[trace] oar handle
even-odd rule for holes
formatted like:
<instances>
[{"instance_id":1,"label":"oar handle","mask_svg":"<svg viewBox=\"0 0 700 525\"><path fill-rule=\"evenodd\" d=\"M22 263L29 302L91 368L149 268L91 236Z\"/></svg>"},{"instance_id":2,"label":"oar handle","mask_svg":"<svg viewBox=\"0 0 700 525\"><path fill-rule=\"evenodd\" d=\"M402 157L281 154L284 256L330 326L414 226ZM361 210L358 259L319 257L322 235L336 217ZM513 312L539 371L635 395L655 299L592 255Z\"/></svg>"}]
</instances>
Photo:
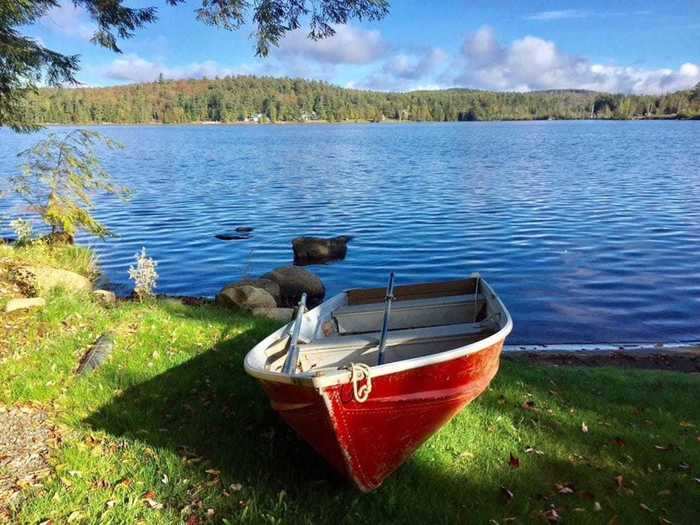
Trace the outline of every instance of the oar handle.
<instances>
[{"instance_id":1,"label":"oar handle","mask_svg":"<svg viewBox=\"0 0 700 525\"><path fill-rule=\"evenodd\" d=\"M295 320L292 328L292 332L289 344L289 349L282 369L282 373L290 376L294 374L299 358L299 351L298 342L303 318L306 308L306 302L307 294L303 293L299 302Z\"/></svg>"},{"instance_id":2,"label":"oar handle","mask_svg":"<svg viewBox=\"0 0 700 525\"><path fill-rule=\"evenodd\" d=\"M385 306L383 322L378 351L378 365L382 365L384 362L384 350L385 348L392 302L394 299L394 280L395 274L391 271L389 278L385 299Z\"/></svg>"}]
</instances>

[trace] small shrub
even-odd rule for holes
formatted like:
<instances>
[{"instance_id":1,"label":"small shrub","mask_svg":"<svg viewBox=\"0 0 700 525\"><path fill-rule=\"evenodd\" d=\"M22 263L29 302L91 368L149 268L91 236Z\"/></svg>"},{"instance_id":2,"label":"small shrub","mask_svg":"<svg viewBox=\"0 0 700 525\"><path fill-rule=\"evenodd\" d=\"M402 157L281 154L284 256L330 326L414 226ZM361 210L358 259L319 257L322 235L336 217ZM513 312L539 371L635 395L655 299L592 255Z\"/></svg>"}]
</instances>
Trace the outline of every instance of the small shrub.
<instances>
[{"instance_id":1,"label":"small shrub","mask_svg":"<svg viewBox=\"0 0 700 525\"><path fill-rule=\"evenodd\" d=\"M17 242L21 244L25 244L31 241L33 234L33 228L31 222L21 218L18 218L11 221L10 224L11 229L13 230L17 238Z\"/></svg>"},{"instance_id":2,"label":"small shrub","mask_svg":"<svg viewBox=\"0 0 700 525\"><path fill-rule=\"evenodd\" d=\"M130 279L134 282L134 293L137 298L142 301L153 296L153 292L156 286L158 275L156 270L157 262L147 256L146 249L142 247L142 250L135 255L136 264L129 267L128 271Z\"/></svg>"}]
</instances>

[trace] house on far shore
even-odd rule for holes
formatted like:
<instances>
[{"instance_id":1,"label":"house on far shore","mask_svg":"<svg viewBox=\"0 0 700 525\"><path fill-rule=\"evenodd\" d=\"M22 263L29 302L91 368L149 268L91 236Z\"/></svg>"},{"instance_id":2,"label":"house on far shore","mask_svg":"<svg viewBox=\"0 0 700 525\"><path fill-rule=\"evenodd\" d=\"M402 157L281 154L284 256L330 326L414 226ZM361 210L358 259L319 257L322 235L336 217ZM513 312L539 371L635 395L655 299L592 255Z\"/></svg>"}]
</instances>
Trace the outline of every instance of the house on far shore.
<instances>
[{"instance_id":1,"label":"house on far shore","mask_svg":"<svg viewBox=\"0 0 700 525\"><path fill-rule=\"evenodd\" d=\"M262 122L264 116L261 112L256 114L252 115L244 119L244 122L249 122L258 123Z\"/></svg>"},{"instance_id":2,"label":"house on far shore","mask_svg":"<svg viewBox=\"0 0 700 525\"><path fill-rule=\"evenodd\" d=\"M301 113L300 118L303 121L308 121L319 120L319 118L316 112L312 111L313 112L307 113L305 112Z\"/></svg>"}]
</instances>

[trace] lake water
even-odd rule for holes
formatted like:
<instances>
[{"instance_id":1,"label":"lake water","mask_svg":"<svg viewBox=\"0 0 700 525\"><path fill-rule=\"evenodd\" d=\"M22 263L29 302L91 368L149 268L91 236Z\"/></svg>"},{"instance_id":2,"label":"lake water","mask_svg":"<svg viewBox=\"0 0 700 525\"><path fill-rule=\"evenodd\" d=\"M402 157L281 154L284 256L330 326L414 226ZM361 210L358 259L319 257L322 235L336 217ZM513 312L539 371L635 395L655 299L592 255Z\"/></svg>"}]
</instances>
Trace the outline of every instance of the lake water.
<instances>
[{"instance_id":1,"label":"lake water","mask_svg":"<svg viewBox=\"0 0 700 525\"><path fill-rule=\"evenodd\" d=\"M515 319L514 343L680 342L700 339L700 122L581 122L473 123L385 125L304 125L262 126L102 127L98 130L126 145L122 153L106 155L106 164L116 180L133 188L134 197L126 207L105 199L98 202L98 215L119 236L106 242L81 239L97 248L105 274L119 293L130 292L127 268L142 245L159 262L159 293L213 296L222 286L246 274L259 274L292 262L291 239L300 235L354 235L345 261L309 267L323 279L330 295L348 287L384 286L389 272L396 271L398 284L457 278L478 270L499 292ZM16 153L39 138L0 130L0 174L4 179L17 169ZM227 242L214 239L215 234L231 232L240 225L256 228L249 240Z\"/></svg>"}]
</instances>

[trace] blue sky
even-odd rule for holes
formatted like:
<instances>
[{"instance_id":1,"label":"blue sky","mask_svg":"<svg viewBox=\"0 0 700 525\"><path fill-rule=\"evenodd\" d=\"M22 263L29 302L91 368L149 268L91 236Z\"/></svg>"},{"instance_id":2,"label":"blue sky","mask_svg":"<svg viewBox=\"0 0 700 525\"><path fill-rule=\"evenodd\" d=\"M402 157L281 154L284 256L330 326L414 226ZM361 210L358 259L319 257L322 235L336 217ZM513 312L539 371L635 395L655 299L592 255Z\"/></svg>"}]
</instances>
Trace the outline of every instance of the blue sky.
<instances>
[{"instance_id":1,"label":"blue sky","mask_svg":"<svg viewBox=\"0 0 700 525\"><path fill-rule=\"evenodd\" d=\"M28 32L51 48L82 55L81 82L99 86L155 80L161 72L167 78L196 78L241 74L260 74L321 79L343 86L394 91L428 88L462 87L521 91L558 88L579 88L638 93L660 93L691 87L700 81L700 1L597 1L578 2L450 0L431 2L415 0L393 0L389 16L380 22L351 24L338 27L336 36L318 43L306 39L303 31L292 33L265 59L255 58L250 25L232 33L196 22L193 12L198 3L194 0L173 9L161 0L128 2L132 6L158 6L159 21L138 32L134 38L120 42L124 54L115 54L88 43L94 27L86 14L67 1L49 13Z\"/></svg>"}]
</instances>

